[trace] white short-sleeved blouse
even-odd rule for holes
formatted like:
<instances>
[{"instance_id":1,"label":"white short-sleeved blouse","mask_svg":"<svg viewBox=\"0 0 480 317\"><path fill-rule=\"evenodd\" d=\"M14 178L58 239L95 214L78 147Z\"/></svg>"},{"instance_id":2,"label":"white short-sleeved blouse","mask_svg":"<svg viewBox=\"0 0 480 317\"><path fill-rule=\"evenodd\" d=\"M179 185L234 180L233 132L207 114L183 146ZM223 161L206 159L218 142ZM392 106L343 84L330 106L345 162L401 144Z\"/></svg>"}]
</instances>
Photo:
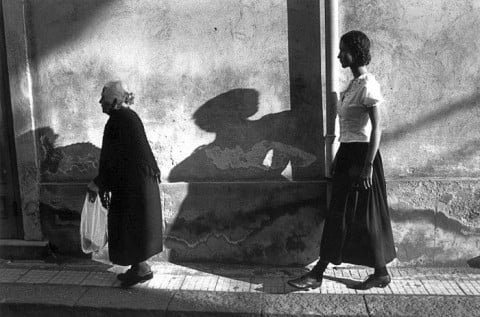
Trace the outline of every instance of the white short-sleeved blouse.
<instances>
[{"instance_id":1,"label":"white short-sleeved blouse","mask_svg":"<svg viewBox=\"0 0 480 317\"><path fill-rule=\"evenodd\" d=\"M365 73L351 81L347 89L340 94L340 102L337 111L339 117L340 129L340 135L339 142L347 143L356 142L370 142L371 125L367 108L380 105L384 101L379 84L373 75L369 73Z\"/></svg>"}]
</instances>

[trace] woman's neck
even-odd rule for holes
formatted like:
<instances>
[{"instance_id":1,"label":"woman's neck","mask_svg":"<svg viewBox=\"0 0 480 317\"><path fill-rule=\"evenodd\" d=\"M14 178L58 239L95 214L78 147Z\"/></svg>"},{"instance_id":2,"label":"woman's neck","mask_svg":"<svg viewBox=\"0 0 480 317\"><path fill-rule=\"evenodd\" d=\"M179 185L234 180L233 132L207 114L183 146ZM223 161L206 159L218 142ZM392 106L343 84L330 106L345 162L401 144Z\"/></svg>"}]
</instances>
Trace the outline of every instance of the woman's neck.
<instances>
[{"instance_id":1,"label":"woman's neck","mask_svg":"<svg viewBox=\"0 0 480 317\"><path fill-rule=\"evenodd\" d=\"M354 77L357 78L363 74L364 74L368 72L366 66L352 66L351 69L351 71Z\"/></svg>"},{"instance_id":2,"label":"woman's neck","mask_svg":"<svg viewBox=\"0 0 480 317\"><path fill-rule=\"evenodd\" d=\"M119 104L115 105L113 109L114 111L119 110L121 110L127 108L124 104Z\"/></svg>"},{"instance_id":3,"label":"woman's neck","mask_svg":"<svg viewBox=\"0 0 480 317\"><path fill-rule=\"evenodd\" d=\"M113 106L108 110L107 114L110 115L115 112L119 110L121 110L127 108L125 105L121 104L118 104Z\"/></svg>"}]
</instances>

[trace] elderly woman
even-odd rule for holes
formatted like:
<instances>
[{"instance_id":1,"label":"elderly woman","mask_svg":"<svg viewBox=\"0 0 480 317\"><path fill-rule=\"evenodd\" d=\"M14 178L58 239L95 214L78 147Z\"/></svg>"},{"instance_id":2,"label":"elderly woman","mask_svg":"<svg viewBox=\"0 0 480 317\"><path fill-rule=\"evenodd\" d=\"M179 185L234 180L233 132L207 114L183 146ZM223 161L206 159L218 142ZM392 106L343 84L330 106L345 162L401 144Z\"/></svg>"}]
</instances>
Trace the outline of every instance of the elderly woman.
<instances>
[{"instance_id":1,"label":"elderly woman","mask_svg":"<svg viewBox=\"0 0 480 317\"><path fill-rule=\"evenodd\" d=\"M338 265L345 262L374 268L374 273L353 288L366 289L374 287L385 287L392 281L385 266L396 257L388 206L385 180L379 148L381 133L379 108L383 100L379 83L366 67L370 61L370 41L366 35L359 31L350 31L342 36L340 43L340 52L338 57L343 68L350 68L353 78L346 90L341 95L341 100L337 111L340 123L340 147L336 155L333 171L333 185L331 203L325 221L320 249L320 258L315 267L305 275L289 281L290 285L302 289L313 289L321 286L324 271L330 262Z\"/></svg>"},{"instance_id":2,"label":"elderly woman","mask_svg":"<svg viewBox=\"0 0 480 317\"><path fill-rule=\"evenodd\" d=\"M127 106L133 103L133 94L127 93L120 81L108 82L104 87L101 96L100 102L103 112L109 116L104 132L100 160L98 176L88 184L89 192L100 195L103 205L109 209L108 216L108 239L110 260L115 264L127 266L131 265L130 269L125 273L117 275L122 282L121 286L126 287L151 279L154 275L145 260L162 251L162 216L158 182L160 181L160 172L146 136L142 122L139 116Z\"/></svg>"}]
</instances>

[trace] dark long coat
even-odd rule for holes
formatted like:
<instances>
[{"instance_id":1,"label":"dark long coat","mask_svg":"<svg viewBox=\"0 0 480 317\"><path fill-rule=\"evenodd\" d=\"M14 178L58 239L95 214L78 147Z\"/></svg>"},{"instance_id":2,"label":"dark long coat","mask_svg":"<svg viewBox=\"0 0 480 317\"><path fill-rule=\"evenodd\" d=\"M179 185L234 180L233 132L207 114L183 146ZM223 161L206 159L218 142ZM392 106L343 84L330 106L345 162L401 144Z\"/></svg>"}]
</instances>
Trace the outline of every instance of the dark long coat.
<instances>
[{"instance_id":1,"label":"dark long coat","mask_svg":"<svg viewBox=\"0 0 480 317\"><path fill-rule=\"evenodd\" d=\"M160 172L147 139L143 125L138 115L132 110L128 108L123 108L112 111L105 127L100 158L99 173L94 181L100 188L101 192L111 192L111 202L108 214L108 238L110 259L113 263L121 265L130 265L141 262L162 251L162 214L158 182L160 178Z\"/></svg>"}]
</instances>

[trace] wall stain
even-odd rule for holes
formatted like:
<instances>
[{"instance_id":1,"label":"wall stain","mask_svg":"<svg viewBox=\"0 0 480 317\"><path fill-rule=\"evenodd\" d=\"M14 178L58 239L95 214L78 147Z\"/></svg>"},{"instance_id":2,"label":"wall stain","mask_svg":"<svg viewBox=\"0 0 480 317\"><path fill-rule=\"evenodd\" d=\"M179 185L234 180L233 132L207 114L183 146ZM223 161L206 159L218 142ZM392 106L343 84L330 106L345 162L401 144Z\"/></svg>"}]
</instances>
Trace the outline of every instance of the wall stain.
<instances>
[{"instance_id":1,"label":"wall stain","mask_svg":"<svg viewBox=\"0 0 480 317\"><path fill-rule=\"evenodd\" d=\"M462 236L476 235L480 235L480 228L465 225L456 219L448 216L441 212L435 212L434 210L422 209L400 209L390 209L391 221L397 223L410 223L421 222L435 224L435 228L458 234Z\"/></svg>"}]
</instances>

